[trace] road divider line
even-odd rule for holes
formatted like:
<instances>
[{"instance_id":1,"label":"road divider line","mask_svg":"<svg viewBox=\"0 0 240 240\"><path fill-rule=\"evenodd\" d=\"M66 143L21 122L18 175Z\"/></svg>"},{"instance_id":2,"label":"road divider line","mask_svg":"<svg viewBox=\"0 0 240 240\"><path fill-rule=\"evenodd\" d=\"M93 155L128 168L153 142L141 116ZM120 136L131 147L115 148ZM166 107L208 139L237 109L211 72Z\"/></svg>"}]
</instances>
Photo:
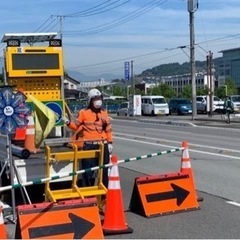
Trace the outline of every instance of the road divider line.
<instances>
[{"instance_id":1,"label":"road divider line","mask_svg":"<svg viewBox=\"0 0 240 240\"><path fill-rule=\"evenodd\" d=\"M116 136L113 138L118 139L119 139L127 141L142 143L150 145L160 146L167 147L173 147L173 146L161 144L159 143L152 143L144 141L137 140L126 138ZM189 150L189 151L198 153L202 153L207 155L218 156L226 158L236 159L240 160L240 157L224 155L225 154L212 153L198 150L190 149Z\"/></svg>"},{"instance_id":2,"label":"road divider line","mask_svg":"<svg viewBox=\"0 0 240 240\"><path fill-rule=\"evenodd\" d=\"M167 142L177 144L181 144L181 141L174 141L166 139L162 139L161 137L160 141L158 138L154 138L146 136L141 136L137 135L127 134L119 133L115 132L115 135L117 135L113 137L117 137L118 135L125 136L140 138L150 139L151 140ZM198 144L190 144L189 142L189 146L196 147L200 147L210 149L214 149L214 150L218 149L220 150L229 151L237 153L240 153L240 151L239 150L224 148L220 148L214 147ZM167 145L165 146L171 147L173 146ZM129 139L130 138L126 139L129 140Z\"/></svg>"}]
</instances>

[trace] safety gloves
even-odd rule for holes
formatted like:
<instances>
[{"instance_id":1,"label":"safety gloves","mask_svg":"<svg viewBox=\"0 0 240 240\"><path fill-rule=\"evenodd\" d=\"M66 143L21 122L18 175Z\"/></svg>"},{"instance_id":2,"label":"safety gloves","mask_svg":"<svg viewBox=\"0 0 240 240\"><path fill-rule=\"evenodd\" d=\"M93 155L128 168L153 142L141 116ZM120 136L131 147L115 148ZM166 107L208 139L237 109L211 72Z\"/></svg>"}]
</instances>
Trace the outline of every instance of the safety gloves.
<instances>
[{"instance_id":1,"label":"safety gloves","mask_svg":"<svg viewBox=\"0 0 240 240\"><path fill-rule=\"evenodd\" d=\"M62 116L62 120L64 123L64 124L68 125L70 122L70 120L64 116Z\"/></svg>"},{"instance_id":2,"label":"safety gloves","mask_svg":"<svg viewBox=\"0 0 240 240\"><path fill-rule=\"evenodd\" d=\"M108 146L109 154L112 154L113 148L113 144L109 143L108 142Z\"/></svg>"}]
</instances>

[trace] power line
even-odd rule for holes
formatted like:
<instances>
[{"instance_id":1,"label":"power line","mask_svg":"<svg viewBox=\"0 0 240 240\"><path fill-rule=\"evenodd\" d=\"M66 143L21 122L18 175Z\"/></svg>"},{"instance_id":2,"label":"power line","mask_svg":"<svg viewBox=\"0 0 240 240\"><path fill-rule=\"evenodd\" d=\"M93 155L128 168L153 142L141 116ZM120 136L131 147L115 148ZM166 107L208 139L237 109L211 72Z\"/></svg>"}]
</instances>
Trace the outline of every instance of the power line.
<instances>
[{"instance_id":1,"label":"power line","mask_svg":"<svg viewBox=\"0 0 240 240\"><path fill-rule=\"evenodd\" d=\"M34 32L38 32L40 28L41 30L41 26L42 27L51 19L51 15L46 21L37 28Z\"/></svg>"},{"instance_id":2,"label":"power line","mask_svg":"<svg viewBox=\"0 0 240 240\"><path fill-rule=\"evenodd\" d=\"M113 28L123 24L140 16L150 11L155 8L169 0L154 0L130 13L111 22L107 24L103 24L95 27L83 30L75 31L65 31L65 35L72 36L80 35L81 36L86 36L96 34Z\"/></svg>"},{"instance_id":3,"label":"power line","mask_svg":"<svg viewBox=\"0 0 240 240\"><path fill-rule=\"evenodd\" d=\"M133 0L128 0L118 5L107 9L103 11L98 11L101 9L107 8L108 7L120 1L118 0L117 0L106 5L106 6L99 8L100 6L104 5L110 1L111 0L108 0L104 2L103 3L90 8L83 11L78 12L69 14L61 15L52 15L39 27L35 30L35 32L39 31L43 27L45 28L44 29L40 31L44 31L47 28L54 22L52 21L46 26L45 27L44 26L52 17L60 17L58 16L65 17L76 17L78 16L83 17L96 15L104 12L109 11L125 4Z\"/></svg>"},{"instance_id":4,"label":"power line","mask_svg":"<svg viewBox=\"0 0 240 240\"><path fill-rule=\"evenodd\" d=\"M88 65L77 66L71 67L68 69L80 68L87 67L91 67L96 66L103 65L111 63L120 62L128 60L131 58L131 59L135 59L148 56L151 55L161 53L168 51L170 51L175 49L177 48L174 48L170 49L166 49L159 51L157 51L145 54L139 55L133 57L120 59L116 60L107 61L100 63L99 63Z\"/></svg>"},{"instance_id":5,"label":"power line","mask_svg":"<svg viewBox=\"0 0 240 240\"><path fill-rule=\"evenodd\" d=\"M107 5L107 6L102 7L101 6L105 5L106 3L110 1L111 0L108 0L100 4L95 6L82 11L77 12L63 15L66 17L75 17L77 15L81 16L82 13L82 15L92 13L94 11L95 11L99 10L99 7L101 7L101 8L100 9L102 9L106 7L113 4L114 3L120 1L118 0L112 3Z\"/></svg>"},{"instance_id":6,"label":"power line","mask_svg":"<svg viewBox=\"0 0 240 240\"><path fill-rule=\"evenodd\" d=\"M86 17L96 15L112 10L117 8L123 5L124 5L129 2L133 0L128 0L124 2L119 4L106 9L103 8L107 8L105 7L101 8L104 9L105 10L98 9L98 11L94 11L79 15L63 15L66 17ZM114 2L113 2L106 7L110 6L120 1L118 0ZM100 10L102 11L99 11Z\"/></svg>"}]
</instances>

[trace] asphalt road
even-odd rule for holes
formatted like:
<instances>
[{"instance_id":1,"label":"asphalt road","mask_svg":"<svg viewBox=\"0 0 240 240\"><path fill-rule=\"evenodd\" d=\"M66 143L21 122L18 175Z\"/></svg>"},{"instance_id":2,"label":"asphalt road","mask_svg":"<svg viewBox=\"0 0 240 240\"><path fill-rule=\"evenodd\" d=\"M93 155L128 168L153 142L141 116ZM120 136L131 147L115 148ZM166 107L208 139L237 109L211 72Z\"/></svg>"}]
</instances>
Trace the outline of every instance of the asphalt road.
<instances>
[{"instance_id":1,"label":"asphalt road","mask_svg":"<svg viewBox=\"0 0 240 240\"><path fill-rule=\"evenodd\" d=\"M126 222L133 230L133 233L127 234L111 235L104 237L107 239L238 239L240 232L239 228L240 218L240 209L234 205L228 204L226 199L213 196L213 195L198 191L198 196L204 198L203 202L199 202L200 206L200 210L188 211L169 215L159 216L151 218L147 218L141 215L134 213L129 210L129 206L133 191L134 181L136 177L144 176L145 174L130 170L123 167L119 167L121 186L124 201L124 205ZM15 235L15 225L8 221L6 225L8 232L9 239L14 239Z\"/></svg>"},{"instance_id":2,"label":"asphalt road","mask_svg":"<svg viewBox=\"0 0 240 240\"><path fill-rule=\"evenodd\" d=\"M171 157L167 156L163 161L159 162L158 159L137 161L119 165L122 192L123 196L126 221L129 226L133 229L133 233L108 236L105 238L112 239L162 239L231 239L235 239L239 238L240 232L239 228L240 220L240 207L239 180L238 173L240 168L238 138L240 131L238 117L234 118L231 124L227 124L220 115L209 117L203 115L196 120L192 121L190 116L148 117L129 117L119 118L113 116L114 119L121 119L113 122L115 137L114 145L116 149L115 152L121 159L138 156L148 153L165 150L175 146L179 146L183 138L188 139L192 146L190 146L190 155L195 172L196 188L198 197L202 197L204 200L199 202L200 210L188 211L149 218L143 216L132 212L129 208L130 201L133 193L134 181L135 178L156 172L164 173L179 168L179 154L175 154ZM8 221L6 224L10 240L14 237L15 225ZM134 122L137 122L138 128L135 132ZM225 138L230 141L227 146L224 141Z\"/></svg>"}]
</instances>

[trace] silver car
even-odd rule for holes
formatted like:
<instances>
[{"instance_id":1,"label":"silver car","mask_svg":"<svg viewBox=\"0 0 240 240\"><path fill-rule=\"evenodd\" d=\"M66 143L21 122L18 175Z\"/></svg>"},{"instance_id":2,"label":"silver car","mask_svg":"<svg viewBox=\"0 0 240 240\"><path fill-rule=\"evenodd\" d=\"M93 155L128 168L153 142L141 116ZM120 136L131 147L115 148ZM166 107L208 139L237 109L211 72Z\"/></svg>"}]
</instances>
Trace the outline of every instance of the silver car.
<instances>
[{"instance_id":1,"label":"silver car","mask_svg":"<svg viewBox=\"0 0 240 240\"><path fill-rule=\"evenodd\" d=\"M129 102L123 102L122 104L121 102L119 109L117 111L117 115L120 116L128 116L129 114Z\"/></svg>"}]
</instances>

